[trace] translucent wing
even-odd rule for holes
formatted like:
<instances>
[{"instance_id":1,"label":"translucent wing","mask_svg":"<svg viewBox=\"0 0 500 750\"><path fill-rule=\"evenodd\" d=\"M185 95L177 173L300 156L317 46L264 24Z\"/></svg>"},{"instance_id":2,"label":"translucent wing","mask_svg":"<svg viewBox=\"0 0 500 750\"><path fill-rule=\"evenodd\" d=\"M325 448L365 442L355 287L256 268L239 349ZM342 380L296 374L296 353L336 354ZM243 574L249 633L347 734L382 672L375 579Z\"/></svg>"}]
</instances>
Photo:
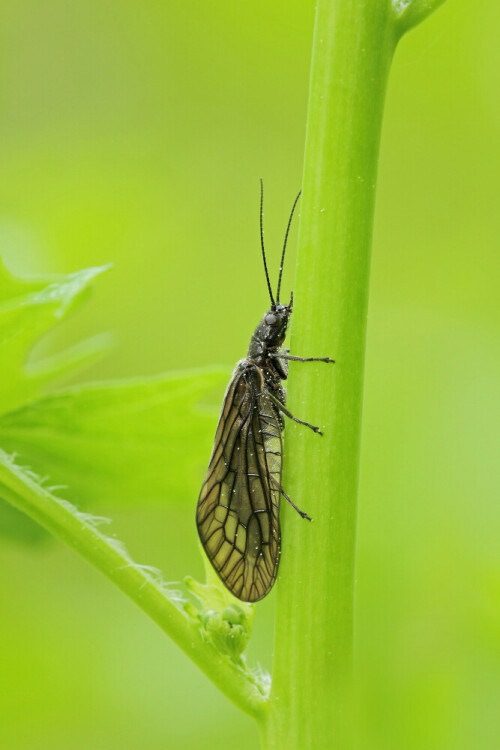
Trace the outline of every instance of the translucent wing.
<instances>
[{"instance_id":1,"label":"translucent wing","mask_svg":"<svg viewBox=\"0 0 500 750\"><path fill-rule=\"evenodd\" d=\"M263 382L261 371L255 366L243 360L237 367L225 396L215 438L212 455L197 506L197 524L200 538L209 559L224 584L235 596L244 601L257 601L268 593L277 575L280 551L279 503L280 497L282 454L281 421L269 397L262 392Z\"/></svg>"}]
</instances>

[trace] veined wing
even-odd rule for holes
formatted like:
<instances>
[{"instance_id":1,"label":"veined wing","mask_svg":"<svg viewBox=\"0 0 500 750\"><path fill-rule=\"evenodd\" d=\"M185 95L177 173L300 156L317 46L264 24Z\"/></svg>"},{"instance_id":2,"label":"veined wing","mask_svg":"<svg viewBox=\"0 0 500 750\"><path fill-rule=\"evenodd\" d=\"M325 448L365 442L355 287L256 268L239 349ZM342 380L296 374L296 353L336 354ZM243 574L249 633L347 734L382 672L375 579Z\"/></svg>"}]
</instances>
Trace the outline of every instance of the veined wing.
<instances>
[{"instance_id":1,"label":"veined wing","mask_svg":"<svg viewBox=\"0 0 500 750\"><path fill-rule=\"evenodd\" d=\"M280 550L279 510L282 458L282 442L280 422L276 410L268 396L262 392L263 380L261 371L255 366L243 360L236 369L225 396L215 438L212 455L197 506L197 524L200 538L209 559L224 584L237 597L244 601L257 601L266 595L274 583L278 569Z\"/></svg>"}]
</instances>

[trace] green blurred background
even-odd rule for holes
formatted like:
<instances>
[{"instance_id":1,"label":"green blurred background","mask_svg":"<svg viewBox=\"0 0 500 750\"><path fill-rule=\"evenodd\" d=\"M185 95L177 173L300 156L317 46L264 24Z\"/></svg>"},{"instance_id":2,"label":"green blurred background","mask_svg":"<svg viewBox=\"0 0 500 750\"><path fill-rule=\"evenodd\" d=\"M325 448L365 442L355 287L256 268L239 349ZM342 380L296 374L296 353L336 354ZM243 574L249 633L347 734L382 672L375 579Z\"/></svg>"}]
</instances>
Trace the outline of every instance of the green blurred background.
<instances>
[{"instance_id":1,"label":"green blurred background","mask_svg":"<svg viewBox=\"0 0 500 750\"><path fill-rule=\"evenodd\" d=\"M92 300L42 346L46 352L105 329L116 332L117 346L79 380L129 376L215 363L231 365L244 354L251 331L267 303L258 245L258 177L267 182L266 237L275 267L290 204L300 186L314 2L133 2L129 0L20 0L1 3L0 249L9 269L19 274L67 272L112 261L115 268L96 283ZM462 750L498 747L500 558L498 429L499 421L499 134L500 10L495 0L453 0L400 43L391 75L382 143L371 284L359 517L357 588L358 747L364 750L431 748ZM134 750L138 748L256 748L259 739L251 720L237 712L139 610L88 565L56 542L31 548L2 541L0 552L0 747L10 750ZM158 566L170 581L203 573L194 533L194 498L179 498L179 509L120 508L118 497L96 510L114 517L114 529L138 561ZM250 658L271 668L274 594L258 606ZM293 242L284 287L293 284Z\"/></svg>"}]
</instances>

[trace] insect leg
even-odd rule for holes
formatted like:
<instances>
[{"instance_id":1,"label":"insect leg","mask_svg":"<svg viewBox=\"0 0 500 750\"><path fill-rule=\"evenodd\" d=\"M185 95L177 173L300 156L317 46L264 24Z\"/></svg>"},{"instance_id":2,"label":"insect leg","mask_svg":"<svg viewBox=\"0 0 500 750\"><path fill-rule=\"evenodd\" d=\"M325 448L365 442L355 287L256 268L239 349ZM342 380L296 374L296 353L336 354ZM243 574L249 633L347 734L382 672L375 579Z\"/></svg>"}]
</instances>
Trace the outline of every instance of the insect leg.
<instances>
[{"instance_id":1,"label":"insect leg","mask_svg":"<svg viewBox=\"0 0 500 750\"><path fill-rule=\"evenodd\" d=\"M288 495L283 489L281 485L273 479L273 481L279 491L283 496L291 505L298 513L302 518L307 520L312 521L312 518L306 513L300 510L294 503Z\"/></svg>"},{"instance_id":2,"label":"insect leg","mask_svg":"<svg viewBox=\"0 0 500 750\"><path fill-rule=\"evenodd\" d=\"M278 359L282 359L303 362L316 362L335 363L335 360L328 357L324 358L316 358L312 357L310 358L306 358L295 356L288 354L278 352L274 352L269 354L269 356Z\"/></svg>"},{"instance_id":3,"label":"insect leg","mask_svg":"<svg viewBox=\"0 0 500 750\"><path fill-rule=\"evenodd\" d=\"M299 419L293 416L289 410L271 393L268 394L276 408L292 420L297 423L308 427L318 434L322 436L323 434L319 428L305 421Z\"/></svg>"}]
</instances>

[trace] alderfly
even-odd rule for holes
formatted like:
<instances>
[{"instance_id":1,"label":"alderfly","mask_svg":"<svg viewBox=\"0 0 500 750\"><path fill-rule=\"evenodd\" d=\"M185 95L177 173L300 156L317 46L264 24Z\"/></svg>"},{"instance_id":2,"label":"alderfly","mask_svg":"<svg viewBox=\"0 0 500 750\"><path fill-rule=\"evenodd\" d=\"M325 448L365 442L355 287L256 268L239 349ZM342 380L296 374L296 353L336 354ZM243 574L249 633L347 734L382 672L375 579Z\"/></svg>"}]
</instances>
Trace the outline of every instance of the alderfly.
<instances>
[{"instance_id":1,"label":"alderfly","mask_svg":"<svg viewBox=\"0 0 500 750\"><path fill-rule=\"evenodd\" d=\"M225 586L240 600L254 602L266 597L276 580L280 557L280 496L284 497L302 517L310 521L310 517L294 504L281 486L284 416L321 434L319 428L296 418L286 409L286 390L281 382L288 378L288 361L308 362L313 361L332 363L330 358L307 358L291 356L288 349L282 349L293 304L293 292L288 305L282 305L279 300L285 251L292 219L300 194L295 199L287 226L281 258L277 291L275 300L270 281L264 247L263 222L263 184L261 179L260 224L261 249L271 305L252 335L246 358L237 363L225 395L215 437L212 453L197 505L197 527L202 544L211 563Z\"/></svg>"}]
</instances>

